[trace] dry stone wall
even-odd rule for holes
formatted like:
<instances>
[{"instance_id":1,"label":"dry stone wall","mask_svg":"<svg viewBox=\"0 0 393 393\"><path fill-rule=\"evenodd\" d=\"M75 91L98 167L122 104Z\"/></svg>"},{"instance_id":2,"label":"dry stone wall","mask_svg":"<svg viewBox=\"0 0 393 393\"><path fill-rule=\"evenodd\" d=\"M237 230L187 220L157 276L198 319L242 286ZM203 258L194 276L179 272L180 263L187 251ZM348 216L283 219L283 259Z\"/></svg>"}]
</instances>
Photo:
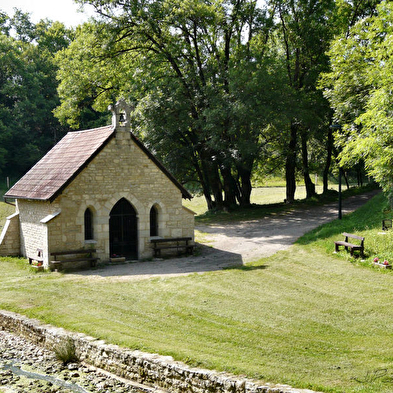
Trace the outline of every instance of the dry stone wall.
<instances>
[{"instance_id":1,"label":"dry stone wall","mask_svg":"<svg viewBox=\"0 0 393 393\"><path fill-rule=\"evenodd\" d=\"M71 338L75 344L77 355L80 360L86 363L105 370L124 378L130 379L137 382L166 389L171 392L178 393L300 393L316 393L309 390L295 389L285 385L276 385L264 384L247 379L236 378L235 376L210 370L192 368L180 362L176 362L170 357L128 350L115 345L110 345L101 340L81 334L74 334L53 326L41 324L39 321L30 319L15 313L0 311L0 324L4 329L19 334L37 344L51 349Z\"/></svg>"}]
</instances>

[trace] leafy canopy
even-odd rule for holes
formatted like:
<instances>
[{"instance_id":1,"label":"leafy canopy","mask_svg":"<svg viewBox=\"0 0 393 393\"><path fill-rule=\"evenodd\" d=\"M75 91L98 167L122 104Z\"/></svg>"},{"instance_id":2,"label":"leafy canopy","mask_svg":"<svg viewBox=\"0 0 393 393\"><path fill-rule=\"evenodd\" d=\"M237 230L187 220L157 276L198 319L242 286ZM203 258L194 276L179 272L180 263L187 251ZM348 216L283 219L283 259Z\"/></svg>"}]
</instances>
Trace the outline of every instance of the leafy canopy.
<instances>
[{"instance_id":1,"label":"leafy canopy","mask_svg":"<svg viewBox=\"0 0 393 393\"><path fill-rule=\"evenodd\" d=\"M393 98L392 94L393 70L393 3L389 2L382 2L377 8L377 14L365 18L354 25L349 31L347 35L338 37L333 44L329 54L331 59L331 72L324 74L321 81L324 92L335 112L335 120L342 126L342 130L337 137L337 144L342 147L341 160L342 165L352 165L360 160L364 160L369 174L381 184L385 191L391 191L393 183L393 119L392 112Z\"/></svg>"}]
</instances>

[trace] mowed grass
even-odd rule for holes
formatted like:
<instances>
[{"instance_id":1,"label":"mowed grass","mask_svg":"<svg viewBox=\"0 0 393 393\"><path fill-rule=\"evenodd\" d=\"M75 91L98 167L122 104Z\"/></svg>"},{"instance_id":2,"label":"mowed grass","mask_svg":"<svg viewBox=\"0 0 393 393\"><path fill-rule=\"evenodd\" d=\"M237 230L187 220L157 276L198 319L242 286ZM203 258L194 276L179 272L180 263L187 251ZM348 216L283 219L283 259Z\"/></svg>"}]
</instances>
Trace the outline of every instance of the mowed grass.
<instances>
[{"instance_id":1,"label":"mowed grass","mask_svg":"<svg viewBox=\"0 0 393 393\"><path fill-rule=\"evenodd\" d=\"M287 383L296 387L328 392L391 392L393 373L392 309L390 300L393 295L393 275L359 267L316 252L310 253L297 246L294 250L279 253L273 258L259 261L248 267L167 279L159 278L136 281L129 281L56 274L34 274L27 268L24 260L1 260L0 305L2 309L12 310L73 331L82 332L126 347L173 356L192 365L231 372L270 382ZM374 373L381 369L388 370L384 378L373 378Z\"/></svg>"},{"instance_id":2,"label":"mowed grass","mask_svg":"<svg viewBox=\"0 0 393 393\"><path fill-rule=\"evenodd\" d=\"M351 258L348 252L343 251L337 254L337 257L357 264L371 266L374 258L378 257L382 261L386 259L393 265L393 231L382 231L382 220L387 218L392 219L393 213L385 214L382 208L386 206L386 198L381 192L365 207L357 211L350 215L344 216L342 220L337 220L315 229L302 237L298 242L309 250L316 248L324 251L328 254L332 253L333 249L332 245L335 240L344 240L342 232L349 232L360 236L365 237L365 257L363 260Z\"/></svg>"},{"instance_id":3,"label":"mowed grass","mask_svg":"<svg viewBox=\"0 0 393 393\"><path fill-rule=\"evenodd\" d=\"M369 267L369 263L347 258L347 253L333 254L333 241L343 230L361 232L366 238L366 250L370 236L380 225L380 213L384 200L382 196L378 196L359 211L318 229L302 239L291 249L240 268L173 278L154 278L135 281L119 278L86 277L77 274L37 273L30 270L24 259L0 258L0 308L15 311L67 329L88 334L125 347L168 355L192 365L230 372L259 379L265 382L286 383L295 387L327 392L389 393L393 391L393 311L391 304L393 293L393 273Z\"/></svg>"}]
</instances>

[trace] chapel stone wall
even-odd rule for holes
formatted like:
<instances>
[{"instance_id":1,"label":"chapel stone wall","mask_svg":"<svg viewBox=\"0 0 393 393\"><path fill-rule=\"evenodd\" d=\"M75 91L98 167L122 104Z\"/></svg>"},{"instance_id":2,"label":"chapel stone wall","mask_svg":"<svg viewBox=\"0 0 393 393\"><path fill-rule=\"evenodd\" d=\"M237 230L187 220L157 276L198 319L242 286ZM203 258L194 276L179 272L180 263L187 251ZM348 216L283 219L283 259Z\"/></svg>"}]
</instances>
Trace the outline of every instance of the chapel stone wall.
<instances>
[{"instance_id":1,"label":"chapel stone wall","mask_svg":"<svg viewBox=\"0 0 393 393\"><path fill-rule=\"evenodd\" d=\"M50 236L51 252L64 247L71 249L85 247L84 230L84 214L87 207L93 211L94 223L94 242L98 256L103 262L109 259L109 217L111 209L122 198L127 199L133 206L137 213L138 221L138 249L139 259L152 257L152 252L150 244L150 208L155 205L159 213L159 237L189 236L193 238L194 230L194 214L182 207L182 195L180 191L174 184L136 144L131 138L130 134L121 130L116 135L99 153L63 192L57 200L62 212L50 225L56 225L56 235L50 226Z\"/></svg>"},{"instance_id":2,"label":"chapel stone wall","mask_svg":"<svg viewBox=\"0 0 393 393\"><path fill-rule=\"evenodd\" d=\"M53 215L59 212L60 208L58 204L44 201L32 201L20 199L17 203L19 213L20 227L20 233L21 255L28 257L32 257L37 256L37 250L39 249L43 251L44 265L47 266L48 264L50 250L49 246L48 229L47 223L41 222L48 216Z\"/></svg>"}]
</instances>

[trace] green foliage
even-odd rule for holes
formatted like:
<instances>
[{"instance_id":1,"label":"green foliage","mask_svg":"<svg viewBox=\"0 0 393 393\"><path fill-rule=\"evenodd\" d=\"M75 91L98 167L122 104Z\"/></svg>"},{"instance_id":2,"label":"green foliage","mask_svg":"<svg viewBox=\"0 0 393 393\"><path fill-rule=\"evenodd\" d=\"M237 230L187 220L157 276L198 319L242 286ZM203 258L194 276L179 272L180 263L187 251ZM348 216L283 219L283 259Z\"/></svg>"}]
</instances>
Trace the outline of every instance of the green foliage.
<instances>
[{"instance_id":1,"label":"green foliage","mask_svg":"<svg viewBox=\"0 0 393 393\"><path fill-rule=\"evenodd\" d=\"M361 20L351 28L345 37L339 36L335 41L330 51L332 71L322 77L321 83L325 90L325 95L334 109L336 121L342 126L342 130L337 134L337 144L342 148L341 163L348 166L358 162L364 160L368 174L373 177L383 188L387 192L391 192L393 183L393 174L392 167L393 157L392 142L393 126L391 112L392 101L390 91L392 80L393 54L392 50L393 24L393 7L391 2L382 2L377 8L377 14L373 15Z\"/></svg>"},{"instance_id":2,"label":"green foliage","mask_svg":"<svg viewBox=\"0 0 393 393\"><path fill-rule=\"evenodd\" d=\"M58 54L61 105L54 111L61 122L76 128L84 125L83 118L104 110L119 97L125 98L135 105L133 129L183 183L199 184L210 209L250 204L251 177L256 168L261 176L286 168L288 180L293 186L289 201L293 200L297 174L301 171L310 197L314 194L310 171L324 172L326 192L331 163L335 153L332 147L331 112L327 101L316 87L319 74L329 69L329 60L326 52L334 35L348 30L348 26L359 18L374 13L376 1L332 1L317 2L308 0L286 1L269 0L265 6L250 0L236 2L221 0L215 2L199 1L114 2L85 0L95 6L98 19L78 29L74 40L68 49Z\"/></svg>"},{"instance_id":3,"label":"green foliage","mask_svg":"<svg viewBox=\"0 0 393 393\"><path fill-rule=\"evenodd\" d=\"M61 24L41 21L38 25L33 25L30 21L28 15L17 10L13 18L5 18L6 27L0 35L0 48L2 55L0 61L0 176L19 177L25 172L64 134L64 130L53 116L52 111L59 102L56 90L57 85L56 76L57 67L53 58L55 52L69 43L70 32ZM16 38L8 34L14 30Z\"/></svg>"},{"instance_id":4,"label":"green foliage","mask_svg":"<svg viewBox=\"0 0 393 393\"><path fill-rule=\"evenodd\" d=\"M272 23L272 15L256 6L255 1L233 2L222 0L216 2L179 0L170 2L159 1L152 3L126 1L120 5L103 1L94 2L103 20L85 26L77 32L76 39L58 58L61 67L59 73L62 104L56 111L57 117L77 127L84 107L92 105L96 110L103 110L118 97L123 96L136 104L134 128L171 170L184 182L198 180L207 199L214 195L217 208L222 204L220 191L225 190L225 200L230 204L249 199L249 181L255 160L266 154L267 146L277 136L270 124L278 125L276 110L288 108L286 90L280 80L284 74L281 53L267 43Z\"/></svg>"},{"instance_id":5,"label":"green foliage","mask_svg":"<svg viewBox=\"0 0 393 393\"><path fill-rule=\"evenodd\" d=\"M310 177L310 171L322 171L326 166L326 177L329 170L331 159L333 152L329 145L329 125L331 112L328 103L321 93L316 90L316 83L320 72L328 69L328 58L325 53L335 32L334 25L336 9L334 0L319 2L305 0L289 1L280 1L272 0L268 2L275 8L278 21L276 29L278 41L285 54L286 84L290 92L289 116L285 125L281 131L284 137L280 141L278 148L282 156L283 166L285 162L285 175L287 183L287 200L293 203L298 172L302 174L307 188L307 197L311 197L315 194L314 186Z\"/></svg>"}]
</instances>

